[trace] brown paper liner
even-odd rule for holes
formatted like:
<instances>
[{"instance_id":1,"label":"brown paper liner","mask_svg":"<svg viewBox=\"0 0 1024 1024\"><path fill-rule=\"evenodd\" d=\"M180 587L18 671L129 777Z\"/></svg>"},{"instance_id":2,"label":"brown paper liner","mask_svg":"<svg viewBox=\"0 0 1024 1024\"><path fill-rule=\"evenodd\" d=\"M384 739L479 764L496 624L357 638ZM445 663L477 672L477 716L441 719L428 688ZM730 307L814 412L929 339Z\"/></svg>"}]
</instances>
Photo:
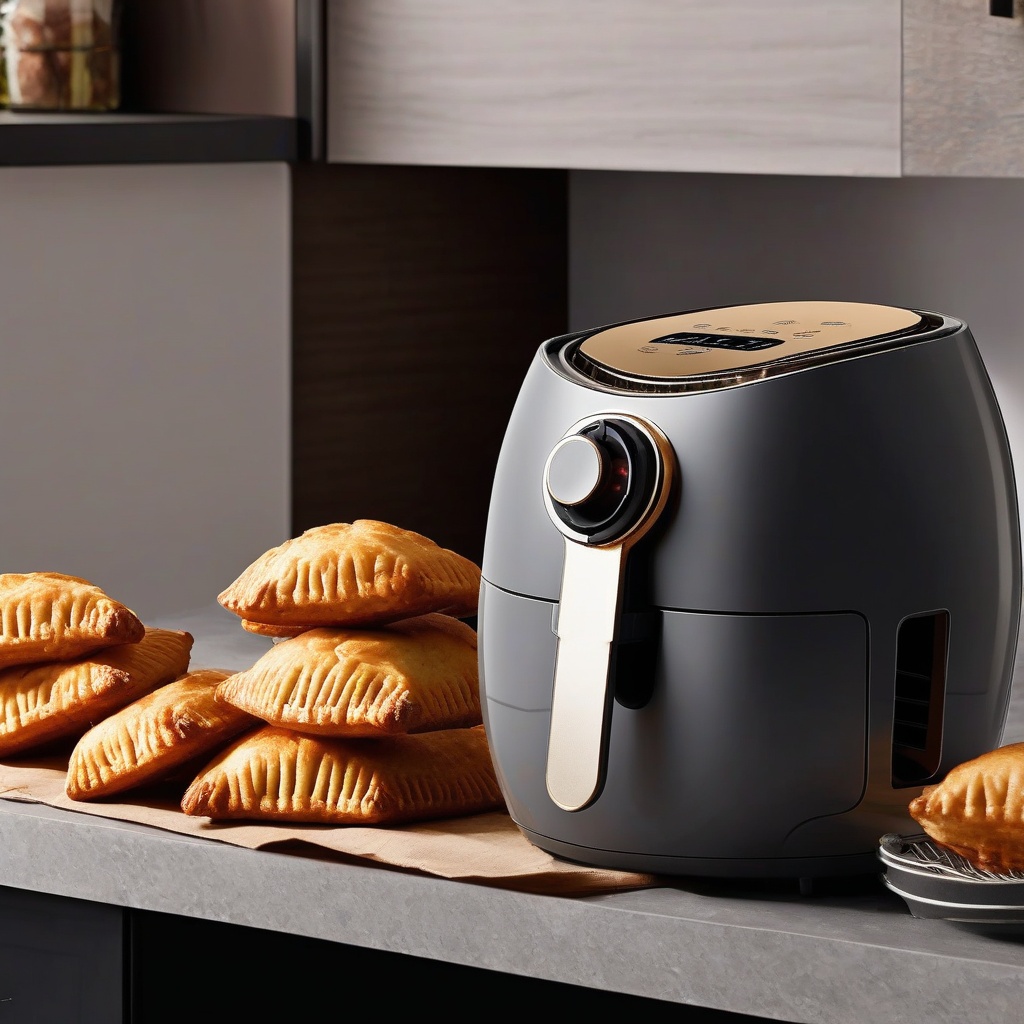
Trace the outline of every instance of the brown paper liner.
<instances>
[{"instance_id":1,"label":"brown paper liner","mask_svg":"<svg viewBox=\"0 0 1024 1024\"><path fill-rule=\"evenodd\" d=\"M507 813L497 812L390 827L329 826L250 822L216 822L183 814L177 804L188 783L158 785L125 793L107 801L73 802L64 793L68 757L66 751L51 751L48 756L0 761L0 798L36 803L88 815L143 824L176 833L200 837L250 849L271 849L281 852L359 861L451 879L534 893L567 896L583 896L656 886L664 882L653 875L591 867L560 859L534 846L525 838Z\"/></svg>"}]
</instances>

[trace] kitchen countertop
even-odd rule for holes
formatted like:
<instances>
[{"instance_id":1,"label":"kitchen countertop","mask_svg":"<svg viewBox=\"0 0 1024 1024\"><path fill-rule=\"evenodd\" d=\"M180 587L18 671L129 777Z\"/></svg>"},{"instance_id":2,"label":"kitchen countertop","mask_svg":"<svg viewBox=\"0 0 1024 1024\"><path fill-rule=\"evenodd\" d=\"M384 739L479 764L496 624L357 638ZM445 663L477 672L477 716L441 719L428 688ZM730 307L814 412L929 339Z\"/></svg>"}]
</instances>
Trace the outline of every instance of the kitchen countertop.
<instances>
[{"instance_id":1,"label":"kitchen countertop","mask_svg":"<svg viewBox=\"0 0 1024 1024\"><path fill-rule=\"evenodd\" d=\"M0 800L0 885L130 907L251 926L556 981L795 1022L858 1024L881 1015L909 1024L971 1021L976 1024L1017 1019L1024 976L1024 935L912 918L903 902L873 877L816 882L814 894L801 897L795 882L727 882L680 878L662 887L598 896L569 898L537 895L440 879L315 854L260 851L27 803ZM214 608L165 617L151 624L188 629L196 638L191 661L195 667L247 668L271 642L244 632L233 615Z\"/></svg>"}]
</instances>

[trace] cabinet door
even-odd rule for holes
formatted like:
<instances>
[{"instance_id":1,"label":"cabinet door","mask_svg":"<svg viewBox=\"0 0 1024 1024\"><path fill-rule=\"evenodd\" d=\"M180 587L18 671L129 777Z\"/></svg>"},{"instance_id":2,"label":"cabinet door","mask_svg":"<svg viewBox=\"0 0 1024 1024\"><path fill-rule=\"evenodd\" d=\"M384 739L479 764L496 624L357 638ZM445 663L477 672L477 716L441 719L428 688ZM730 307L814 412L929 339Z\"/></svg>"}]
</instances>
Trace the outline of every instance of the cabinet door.
<instances>
[{"instance_id":1,"label":"cabinet door","mask_svg":"<svg viewBox=\"0 0 1024 1024\"><path fill-rule=\"evenodd\" d=\"M120 1024L124 1020L125 988L124 953L125 910L117 907L0 886L0 1022L41 1024Z\"/></svg>"},{"instance_id":2,"label":"cabinet door","mask_svg":"<svg viewBox=\"0 0 1024 1024\"><path fill-rule=\"evenodd\" d=\"M327 112L329 160L353 162L817 174L899 175L900 169L901 1L893 0L558 0L327 0Z\"/></svg>"},{"instance_id":3,"label":"cabinet door","mask_svg":"<svg viewBox=\"0 0 1024 1024\"><path fill-rule=\"evenodd\" d=\"M1005 176L1024 177L1024 18L991 17L986 0L904 0L904 170L909 175Z\"/></svg>"}]
</instances>

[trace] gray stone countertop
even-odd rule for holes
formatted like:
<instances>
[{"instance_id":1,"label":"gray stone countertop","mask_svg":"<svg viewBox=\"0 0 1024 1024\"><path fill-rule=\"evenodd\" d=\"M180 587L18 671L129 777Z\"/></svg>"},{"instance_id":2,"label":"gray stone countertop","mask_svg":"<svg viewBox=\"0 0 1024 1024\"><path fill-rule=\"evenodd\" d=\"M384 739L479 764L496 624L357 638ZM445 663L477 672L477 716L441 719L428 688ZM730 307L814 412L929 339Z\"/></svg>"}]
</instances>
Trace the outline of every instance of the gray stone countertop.
<instances>
[{"instance_id":1,"label":"gray stone countertop","mask_svg":"<svg viewBox=\"0 0 1024 1024\"><path fill-rule=\"evenodd\" d=\"M1024 938L1021 933L912 918L905 904L873 877L817 882L814 894L801 897L794 882L732 882L686 879L658 888L588 898L543 896L444 880L326 856L249 850L212 841L35 805L0 800L0 885L251 926L551 980L795 1022L863 1024L881 1017L905 1024L955 1022L1004 1024L1019 1017L1024 978ZM233 615L212 609L167 617L152 624L187 629L194 634L193 665L241 668L251 664L271 643L243 632Z\"/></svg>"}]
</instances>

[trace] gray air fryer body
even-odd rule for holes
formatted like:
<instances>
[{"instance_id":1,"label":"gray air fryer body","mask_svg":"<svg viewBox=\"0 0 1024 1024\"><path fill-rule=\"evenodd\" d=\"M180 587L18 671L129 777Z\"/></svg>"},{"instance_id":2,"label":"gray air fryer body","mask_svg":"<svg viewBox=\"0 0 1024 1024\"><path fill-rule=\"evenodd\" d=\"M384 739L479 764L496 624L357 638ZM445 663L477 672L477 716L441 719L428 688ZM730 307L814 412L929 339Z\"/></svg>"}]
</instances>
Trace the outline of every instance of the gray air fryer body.
<instances>
[{"instance_id":1,"label":"gray air fryer body","mask_svg":"<svg viewBox=\"0 0 1024 1024\"><path fill-rule=\"evenodd\" d=\"M537 846L584 863L673 874L810 876L871 870L880 835L908 830L907 805L923 784L1000 743L1020 615L1020 547L1015 486L1007 440L993 391L968 326L943 315L855 303L791 302L703 310L638 321L553 339L540 348L523 384L498 461L487 526L478 627L485 726L511 816Z\"/></svg>"}]
</instances>

